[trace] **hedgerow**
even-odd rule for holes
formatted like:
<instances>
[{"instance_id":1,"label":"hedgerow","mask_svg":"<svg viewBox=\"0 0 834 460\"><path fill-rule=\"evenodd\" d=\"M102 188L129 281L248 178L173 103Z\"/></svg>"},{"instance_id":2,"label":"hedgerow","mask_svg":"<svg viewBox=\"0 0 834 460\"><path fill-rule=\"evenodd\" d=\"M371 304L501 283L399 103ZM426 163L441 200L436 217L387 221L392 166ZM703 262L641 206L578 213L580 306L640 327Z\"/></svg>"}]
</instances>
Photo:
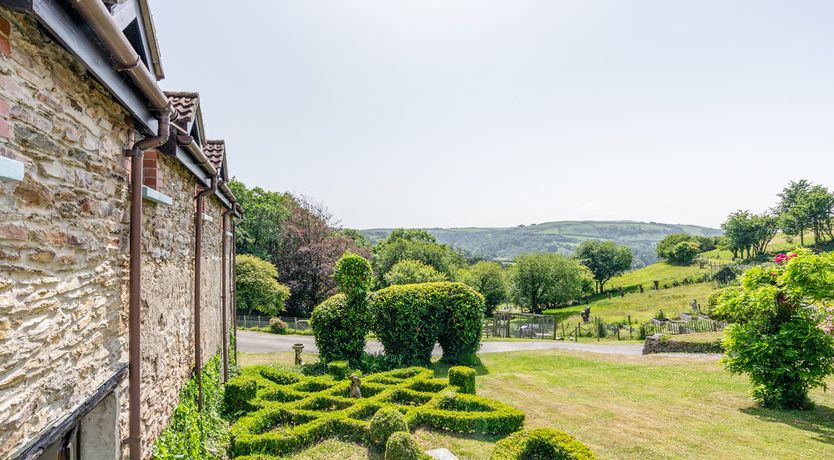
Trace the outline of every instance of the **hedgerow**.
<instances>
[{"instance_id":1,"label":"hedgerow","mask_svg":"<svg viewBox=\"0 0 834 460\"><path fill-rule=\"evenodd\" d=\"M426 364L430 362L431 352L436 342L443 348L443 360L458 362L474 354L478 350L480 343L484 303L484 298L470 287L462 283L437 282L407 285L396 285L375 292L370 299L371 328L383 345L386 354L406 364Z\"/></svg>"},{"instance_id":2,"label":"hedgerow","mask_svg":"<svg viewBox=\"0 0 834 460\"><path fill-rule=\"evenodd\" d=\"M517 460L538 459L561 460L593 460L597 458L588 447L573 437L563 432L547 428L542 428L514 433L496 443L491 460Z\"/></svg>"},{"instance_id":3,"label":"hedgerow","mask_svg":"<svg viewBox=\"0 0 834 460\"><path fill-rule=\"evenodd\" d=\"M153 446L152 458L156 460L172 460L185 458L214 459L224 459L226 446L228 444L227 423L221 416L225 393L221 379L221 360L218 355L208 361L202 370L203 402L203 412L198 411L198 389L195 377L185 383L180 392L180 402L175 409L167 426L157 439ZM250 385L241 379L239 383L246 387Z\"/></svg>"},{"instance_id":4,"label":"hedgerow","mask_svg":"<svg viewBox=\"0 0 834 460\"><path fill-rule=\"evenodd\" d=\"M525 418L522 412L499 402L473 395L459 393L459 389L446 380L433 378L432 370L417 367L400 369L371 375L364 378L361 387L363 399L348 398L350 381L329 376L306 376L279 371L267 366L252 366L242 370L241 375L229 381L230 389L249 386L248 380L255 380L257 387L255 396L245 402L252 411L236 420L231 429L231 457L262 455L270 459L291 454L327 438L336 438L365 445L371 445L371 421L382 409L393 409L401 413L407 427L412 429L422 426L456 432L505 435L520 429ZM248 392L239 392L234 398L238 401ZM263 457L243 457L252 460Z\"/></svg>"}]
</instances>

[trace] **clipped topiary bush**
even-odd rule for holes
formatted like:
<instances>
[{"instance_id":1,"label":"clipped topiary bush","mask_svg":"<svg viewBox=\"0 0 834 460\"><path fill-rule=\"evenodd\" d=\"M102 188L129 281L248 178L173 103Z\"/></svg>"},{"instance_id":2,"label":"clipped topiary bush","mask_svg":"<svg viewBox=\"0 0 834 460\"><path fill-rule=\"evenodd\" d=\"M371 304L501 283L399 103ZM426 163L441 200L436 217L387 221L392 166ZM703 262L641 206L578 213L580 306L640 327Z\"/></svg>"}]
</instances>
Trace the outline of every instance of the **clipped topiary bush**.
<instances>
[{"instance_id":1,"label":"clipped topiary bush","mask_svg":"<svg viewBox=\"0 0 834 460\"><path fill-rule=\"evenodd\" d=\"M471 368L462 366L456 366L449 369L448 374L450 384L458 387L461 393L472 394L476 394L475 385L476 370Z\"/></svg>"},{"instance_id":2,"label":"clipped topiary bush","mask_svg":"<svg viewBox=\"0 0 834 460\"><path fill-rule=\"evenodd\" d=\"M372 296L370 304L371 316L371 327L383 345L386 354L405 364L426 364L430 362L431 352L436 342L441 344L444 360L455 362L470 356L477 352L480 344L484 298L470 287L462 283L440 282L392 286L378 291Z\"/></svg>"},{"instance_id":3,"label":"clipped topiary bush","mask_svg":"<svg viewBox=\"0 0 834 460\"><path fill-rule=\"evenodd\" d=\"M547 428L539 428L515 433L496 443L491 460L527 460L538 459L561 460L592 460L597 458L588 447L573 437L563 432Z\"/></svg>"},{"instance_id":4,"label":"clipped topiary bush","mask_svg":"<svg viewBox=\"0 0 834 460\"><path fill-rule=\"evenodd\" d=\"M365 340L368 330L368 309L367 305L368 294L373 278L370 263L361 256L346 252L337 262L334 274L340 293L328 298L313 310L311 317L311 326L314 332L321 359L325 362L345 360L358 367L361 363L365 345Z\"/></svg>"},{"instance_id":5,"label":"clipped topiary bush","mask_svg":"<svg viewBox=\"0 0 834 460\"><path fill-rule=\"evenodd\" d=\"M385 446L390 436L394 433L400 431L408 431L408 425L402 413L397 408L391 407L383 407L371 418L369 430L370 440L379 446Z\"/></svg>"},{"instance_id":6,"label":"clipped topiary bush","mask_svg":"<svg viewBox=\"0 0 834 460\"><path fill-rule=\"evenodd\" d=\"M431 458L421 451L410 433L406 431L399 431L394 433L389 437L385 447L384 460L421 460Z\"/></svg>"}]
</instances>

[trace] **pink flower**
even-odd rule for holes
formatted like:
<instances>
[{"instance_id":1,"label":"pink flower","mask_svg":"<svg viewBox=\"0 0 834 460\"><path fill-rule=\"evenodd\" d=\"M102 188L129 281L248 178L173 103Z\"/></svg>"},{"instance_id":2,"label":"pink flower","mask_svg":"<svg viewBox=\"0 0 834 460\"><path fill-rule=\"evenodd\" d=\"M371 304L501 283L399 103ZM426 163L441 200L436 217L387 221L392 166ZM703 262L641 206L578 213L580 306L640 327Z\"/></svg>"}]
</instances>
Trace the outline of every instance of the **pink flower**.
<instances>
[{"instance_id":1,"label":"pink flower","mask_svg":"<svg viewBox=\"0 0 834 460\"><path fill-rule=\"evenodd\" d=\"M775 256L773 260L776 263L780 264L785 263L790 260L798 256L797 255L796 253L791 253L787 254L781 253Z\"/></svg>"}]
</instances>

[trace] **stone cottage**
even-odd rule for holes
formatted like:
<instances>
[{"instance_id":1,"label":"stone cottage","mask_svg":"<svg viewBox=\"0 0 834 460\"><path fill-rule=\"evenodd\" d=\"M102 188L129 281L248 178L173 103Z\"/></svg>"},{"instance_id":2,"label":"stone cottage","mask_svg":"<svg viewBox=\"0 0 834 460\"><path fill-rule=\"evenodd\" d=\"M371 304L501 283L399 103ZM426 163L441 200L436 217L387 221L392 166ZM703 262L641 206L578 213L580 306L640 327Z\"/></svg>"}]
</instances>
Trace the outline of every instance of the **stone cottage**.
<instances>
[{"instance_id":1,"label":"stone cottage","mask_svg":"<svg viewBox=\"0 0 834 460\"><path fill-rule=\"evenodd\" d=\"M146 0L0 0L0 458L87 459L150 458L152 444L167 424L183 384L194 375L199 380L202 365L219 353L227 372L233 308L234 219L243 216L229 187L225 142L207 139L198 93L164 93L156 83L164 77L152 19Z\"/></svg>"}]
</instances>

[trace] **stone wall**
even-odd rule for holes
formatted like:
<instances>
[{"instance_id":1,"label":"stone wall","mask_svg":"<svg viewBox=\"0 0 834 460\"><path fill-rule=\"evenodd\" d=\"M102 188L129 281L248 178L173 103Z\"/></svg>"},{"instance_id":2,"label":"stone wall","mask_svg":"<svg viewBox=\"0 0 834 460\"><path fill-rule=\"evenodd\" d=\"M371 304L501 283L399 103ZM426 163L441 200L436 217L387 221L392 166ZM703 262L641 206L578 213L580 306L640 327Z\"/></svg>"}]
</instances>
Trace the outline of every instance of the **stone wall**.
<instances>
[{"instance_id":1,"label":"stone wall","mask_svg":"<svg viewBox=\"0 0 834 460\"><path fill-rule=\"evenodd\" d=\"M9 27L10 58L0 58L0 115L10 129L0 132L0 154L24 162L26 171L23 182L0 184L0 395L0 458L56 422L116 372L117 363L126 361L125 325L127 247L128 175L122 149L132 140L131 128L125 124L125 112L94 80L90 79L69 54L46 38L29 19L0 8L0 30Z\"/></svg>"},{"instance_id":2,"label":"stone wall","mask_svg":"<svg viewBox=\"0 0 834 460\"><path fill-rule=\"evenodd\" d=\"M8 40L8 51L0 45L0 154L26 163L25 179L18 183L0 183L0 371L0 459L7 456L66 416L117 370L119 363L127 362L129 163L122 151L133 143L133 128L121 106L62 47L46 38L31 18L0 8L0 38ZM171 206L145 201L143 236L142 363L142 406L144 458L150 457L152 443L167 424L182 385L193 370L194 195L197 181L174 159L162 155L159 163L164 179L160 190L172 198ZM220 231L222 207L214 196L207 200L207 212L215 220L204 227L203 335L204 363L220 348ZM119 385L119 437L127 437L127 381Z\"/></svg>"},{"instance_id":3,"label":"stone wall","mask_svg":"<svg viewBox=\"0 0 834 460\"><path fill-rule=\"evenodd\" d=\"M667 353L686 353L719 354L724 352L721 339L716 339L712 341L687 340L687 334L673 336L658 334L646 337L642 354Z\"/></svg>"}]
</instances>

